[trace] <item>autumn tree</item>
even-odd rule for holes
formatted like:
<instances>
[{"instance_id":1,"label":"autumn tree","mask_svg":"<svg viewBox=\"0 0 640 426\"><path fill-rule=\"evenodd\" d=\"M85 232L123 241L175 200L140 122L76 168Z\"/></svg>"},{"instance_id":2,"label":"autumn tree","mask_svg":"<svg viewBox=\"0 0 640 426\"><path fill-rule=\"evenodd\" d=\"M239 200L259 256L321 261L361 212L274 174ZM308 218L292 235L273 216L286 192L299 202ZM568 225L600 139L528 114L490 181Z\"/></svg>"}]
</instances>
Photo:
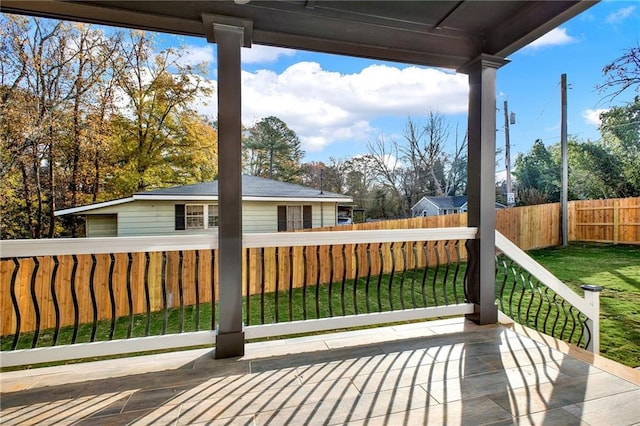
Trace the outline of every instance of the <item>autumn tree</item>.
<instances>
[{"instance_id":1,"label":"autumn tree","mask_svg":"<svg viewBox=\"0 0 640 426\"><path fill-rule=\"evenodd\" d=\"M111 119L117 151L118 170L110 186L111 192L122 196L159 187L192 183L205 176L209 179L216 173L217 134L210 124L201 119L193 108L193 102L203 96L210 96L211 90L204 82L205 64L191 65L181 63L182 52L174 49L167 49L155 54L152 38L143 32L131 31L122 41L120 47L122 55L117 67L122 70L116 77L116 84L125 105Z\"/></svg>"}]
</instances>

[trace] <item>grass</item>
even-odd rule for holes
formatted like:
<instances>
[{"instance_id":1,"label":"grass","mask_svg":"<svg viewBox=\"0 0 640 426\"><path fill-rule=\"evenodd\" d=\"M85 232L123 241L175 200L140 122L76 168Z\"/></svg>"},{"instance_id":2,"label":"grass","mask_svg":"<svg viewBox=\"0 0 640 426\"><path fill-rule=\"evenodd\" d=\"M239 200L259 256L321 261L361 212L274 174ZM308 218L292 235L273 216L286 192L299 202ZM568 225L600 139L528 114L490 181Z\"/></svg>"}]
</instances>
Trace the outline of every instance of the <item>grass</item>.
<instances>
[{"instance_id":1,"label":"grass","mask_svg":"<svg viewBox=\"0 0 640 426\"><path fill-rule=\"evenodd\" d=\"M529 254L579 294L584 294L581 285L586 284L598 285L604 288L600 296L600 354L631 367L640 367L640 246L573 243L566 247L557 247L531 251Z\"/></svg>"}]
</instances>

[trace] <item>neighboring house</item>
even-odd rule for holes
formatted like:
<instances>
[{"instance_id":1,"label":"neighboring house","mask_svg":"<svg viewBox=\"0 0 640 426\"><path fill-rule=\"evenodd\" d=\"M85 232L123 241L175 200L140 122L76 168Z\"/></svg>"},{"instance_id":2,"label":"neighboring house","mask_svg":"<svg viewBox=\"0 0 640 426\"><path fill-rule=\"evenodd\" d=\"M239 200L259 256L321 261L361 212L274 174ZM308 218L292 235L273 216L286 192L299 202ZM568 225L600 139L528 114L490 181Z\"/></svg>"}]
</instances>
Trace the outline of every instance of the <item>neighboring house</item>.
<instances>
[{"instance_id":1,"label":"neighboring house","mask_svg":"<svg viewBox=\"0 0 640 426\"><path fill-rule=\"evenodd\" d=\"M218 220L218 181L203 183L136 193L131 197L56 211L55 216L71 215L86 215L86 237L121 236L170 235L209 232L217 232ZM250 233L285 231L336 225L338 203L352 203L352 198L347 196L298 185L253 176L243 175L242 179L243 219L243 232Z\"/></svg>"},{"instance_id":2,"label":"neighboring house","mask_svg":"<svg viewBox=\"0 0 640 426\"><path fill-rule=\"evenodd\" d=\"M421 198L411 209L412 215L413 217L424 216L431 216L453 214L463 213L467 212L467 198L466 194L461 196L426 196ZM506 207L499 203L495 203L496 210Z\"/></svg>"}]
</instances>

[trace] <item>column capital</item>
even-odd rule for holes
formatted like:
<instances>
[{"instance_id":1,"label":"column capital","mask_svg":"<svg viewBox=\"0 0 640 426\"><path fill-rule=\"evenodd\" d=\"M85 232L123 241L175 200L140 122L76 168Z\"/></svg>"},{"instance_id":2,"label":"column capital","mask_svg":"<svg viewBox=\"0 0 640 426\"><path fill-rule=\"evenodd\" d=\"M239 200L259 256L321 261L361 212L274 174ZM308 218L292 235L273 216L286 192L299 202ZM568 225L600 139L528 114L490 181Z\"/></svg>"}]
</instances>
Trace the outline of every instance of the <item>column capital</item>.
<instances>
[{"instance_id":1,"label":"column capital","mask_svg":"<svg viewBox=\"0 0 640 426\"><path fill-rule=\"evenodd\" d=\"M212 43L216 43L216 38L215 33L218 31L222 31L241 32L242 36L242 43L243 47L251 47L252 43L253 27L253 21L234 17L210 14L206 13L202 15L203 28L208 42Z\"/></svg>"},{"instance_id":2,"label":"column capital","mask_svg":"<svg viewBox=\"0 0 640 426\"><path fill-rule=\"evenodd\" d=\"M492 68L497 69L510 62L509 60L498 56L486 54L484 53L466 63L456 70L457 72L465 74L469 74L473 68L479 65L483 68Z\"/></svg>"}]
</instances>

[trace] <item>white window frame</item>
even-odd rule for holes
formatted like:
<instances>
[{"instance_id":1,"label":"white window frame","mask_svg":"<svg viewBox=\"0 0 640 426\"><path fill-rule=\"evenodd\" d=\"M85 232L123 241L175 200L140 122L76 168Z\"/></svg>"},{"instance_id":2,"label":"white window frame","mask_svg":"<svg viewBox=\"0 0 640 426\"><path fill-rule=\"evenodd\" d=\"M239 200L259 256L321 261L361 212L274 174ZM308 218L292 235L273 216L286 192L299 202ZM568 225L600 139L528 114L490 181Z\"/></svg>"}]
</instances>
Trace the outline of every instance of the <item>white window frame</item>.
<instances>
[{"instance_id":1,"label":"white window frame","mask_svg":"<svg viewBox=\"0 0 640 426\"><path fill-rule=\"evenodd\" d=\"M185 230L210 229L214 229L218 227L217 223L218 223L219 212L218 211L218 205L212 204L185 204ZM215 208L215 216L214 225L209 224L210 217L209 212ZM193 226L189 220L191 218L200 218L201 222L198 226ZM190 208L194 207L201 208L201 214L199 213L189 212Z\"/></svg>"}]
</instances>

